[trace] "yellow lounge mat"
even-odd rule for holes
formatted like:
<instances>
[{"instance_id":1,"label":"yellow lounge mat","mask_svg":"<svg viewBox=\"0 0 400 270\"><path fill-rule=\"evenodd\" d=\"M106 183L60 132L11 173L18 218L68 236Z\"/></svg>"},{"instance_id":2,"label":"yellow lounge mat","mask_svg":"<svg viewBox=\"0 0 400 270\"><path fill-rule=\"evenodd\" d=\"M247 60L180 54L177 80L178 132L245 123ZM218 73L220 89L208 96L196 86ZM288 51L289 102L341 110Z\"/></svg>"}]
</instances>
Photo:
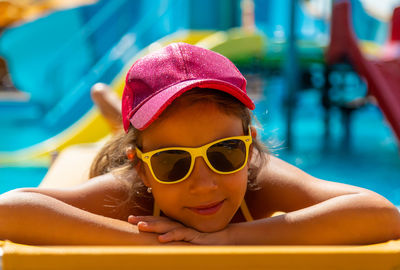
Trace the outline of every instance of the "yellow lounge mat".
<instances>
[{"instance_id":1,"label":"yellow lounge mat","mask_svg":"<svg viewBox=\"0 0 400 270\"><path fill-rule=\"evenodd\" d=\"M20 245L7 241L0 243L3 247L3 270L52 269L100 269L205 269L209 270L216 269L316 269L400 269L400 240L375 245L363 246L221 246L172 246L168 247L138 246L123 247L119 246L48 246L44 247Z\"/></svg>"}]
</instances>

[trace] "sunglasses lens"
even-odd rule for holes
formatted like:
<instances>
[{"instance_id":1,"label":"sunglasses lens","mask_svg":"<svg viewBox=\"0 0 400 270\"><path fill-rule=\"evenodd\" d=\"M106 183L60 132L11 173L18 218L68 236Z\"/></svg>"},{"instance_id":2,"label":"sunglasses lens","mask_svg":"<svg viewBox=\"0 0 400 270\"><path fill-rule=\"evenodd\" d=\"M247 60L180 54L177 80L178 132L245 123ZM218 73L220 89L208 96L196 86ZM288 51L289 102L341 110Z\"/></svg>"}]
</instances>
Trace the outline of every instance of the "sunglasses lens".
<instances>
[{"instance_id":1,"label":"sunglasses lens","mask_svg":"<svg viewBox=\"0 0 400 270\"><path fill-rule=\"evenodd\" d=\"M246 147L245 143L241 140L235 139L231 139L233 140L228 140L217 143L211 146L207 151L207 157L212 166L218 171L223 172L230 172L238 169L245 163L246 157Z\"/></svg>"},{"instance_id":2,"label":"sunglasses lens","mask_svg":"<svg viewBox=\"0 0 400 270\"><path fill-rule=\"evenodd\" d=\"M168 151L163 151L156 154L151 157L151 164L154 173L156 177L160 180L164 182L174 182L179 180L183 178L188 172L190 168L191 162L191 156L188 152L181 150L166 150Z\"/></svg>"}]
</instances>

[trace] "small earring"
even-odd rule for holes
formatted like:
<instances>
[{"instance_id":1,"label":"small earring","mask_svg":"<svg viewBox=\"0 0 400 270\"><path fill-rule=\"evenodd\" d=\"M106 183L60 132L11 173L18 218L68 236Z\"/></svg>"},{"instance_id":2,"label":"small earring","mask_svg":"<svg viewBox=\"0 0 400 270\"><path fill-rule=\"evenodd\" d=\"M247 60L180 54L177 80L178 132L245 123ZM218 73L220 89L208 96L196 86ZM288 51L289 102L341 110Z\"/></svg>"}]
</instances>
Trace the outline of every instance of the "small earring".
<instances>
[{"instance_id":1,"label":"small earring","mask_svg":"<svg viewBox=\"0 0 400 270\"><path fill-rule=\"evenodd\" d=\"M132 161L134 158L135 154L133 149L132 148L128 148L130 149L127 149L126 153L127 159L128 157L128 160Z\"/></svg>"},{"instance_id":2,"label":"small earring","mask_svg":"<svg viewBox=\"0 0 400 270\"><path fill-rule=\"evenodd\" d=\"M151 194L152 192L152 188L150 187L147 188L147 193Z\"/></svg>"}]
</instances>

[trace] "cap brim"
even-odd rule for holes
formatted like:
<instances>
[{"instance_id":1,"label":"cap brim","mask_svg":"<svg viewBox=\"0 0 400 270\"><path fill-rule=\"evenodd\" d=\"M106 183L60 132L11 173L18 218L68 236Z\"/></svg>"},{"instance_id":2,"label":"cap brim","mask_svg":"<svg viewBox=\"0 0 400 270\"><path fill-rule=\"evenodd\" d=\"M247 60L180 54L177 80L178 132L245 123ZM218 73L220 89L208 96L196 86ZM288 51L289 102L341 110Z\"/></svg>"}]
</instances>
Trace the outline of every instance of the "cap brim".
<instances>
[{"instance_id":1,"label":"cap brim","mask_svg":"<svg viewBox=\"0 0 400 270\"><path fill-rule=\"evenodd\" d=\"M249 109L253 110L255 106L251 99L240 89L233 85L220 80L210 79L198 79L196 80L189 80L181 82L159 92L143 103L134 113L130 120L131 123L136 129L143 130L156 120L159 116L168 106L174 100L182 94L191 89L196 87L203 88L209 88L219 90L227 93L238 99L241 102Z\"/></svg>"}]
</instances>

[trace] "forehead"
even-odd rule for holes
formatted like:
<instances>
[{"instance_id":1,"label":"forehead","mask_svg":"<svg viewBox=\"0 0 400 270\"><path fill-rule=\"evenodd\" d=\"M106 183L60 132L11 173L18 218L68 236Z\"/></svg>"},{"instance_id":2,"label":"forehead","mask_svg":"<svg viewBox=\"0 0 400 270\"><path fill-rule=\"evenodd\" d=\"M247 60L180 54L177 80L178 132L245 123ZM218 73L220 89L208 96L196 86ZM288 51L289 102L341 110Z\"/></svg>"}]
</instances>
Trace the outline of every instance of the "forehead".
<instances>
[{"instance_id":1,"label":"forehead","mask_svg":"<svg viewBox=\"0 0 400 270\"><path fill-rule=\"evenodd\" d=\"M166 115L164 115L145 130L143 131L142 136L143 151L149 151L165 147L177 146L196 147L210 142L219 139L226 137L243 135L242 121L238 116L224 112L216 104L208 102L198 102L184 106L178 106L170 109Z\"/></svg>"}]
</instances>

